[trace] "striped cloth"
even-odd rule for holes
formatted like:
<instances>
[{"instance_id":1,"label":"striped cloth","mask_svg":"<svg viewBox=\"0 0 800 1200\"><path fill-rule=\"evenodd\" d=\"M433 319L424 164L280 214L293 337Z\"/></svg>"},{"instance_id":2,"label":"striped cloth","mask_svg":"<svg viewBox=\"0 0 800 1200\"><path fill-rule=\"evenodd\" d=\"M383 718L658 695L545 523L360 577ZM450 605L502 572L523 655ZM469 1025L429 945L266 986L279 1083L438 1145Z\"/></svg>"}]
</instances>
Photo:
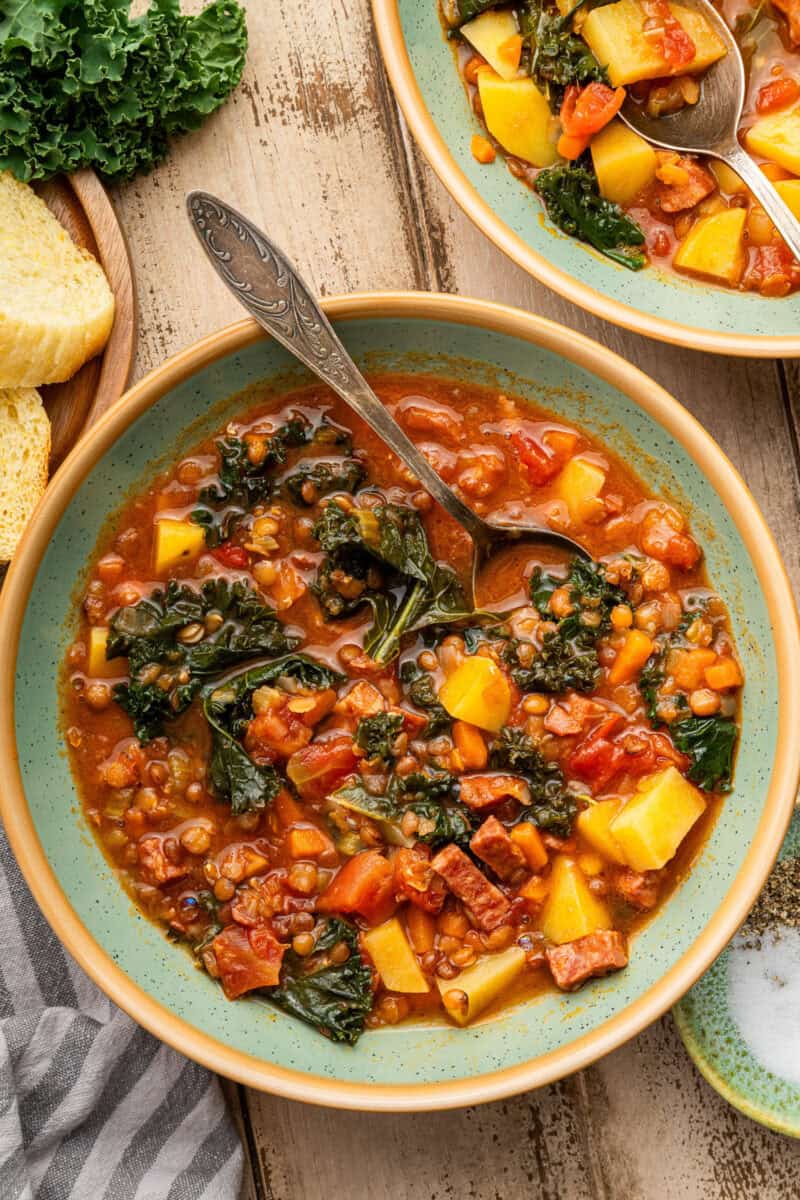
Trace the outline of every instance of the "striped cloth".
<instances>
[{"instance_id":1,"label":"striped cloth","mask_svg":"<svg viewBox=\"0 0 800 1200\"><path fill-rule=\"evenodd\" d=\"M24 883L0 825L0 1167L0 1200L237 1200L242 1182L243 1153L215 1077L155 1040L119 1010L88 979L58 943Z\"/></svg>"}]
</instances>

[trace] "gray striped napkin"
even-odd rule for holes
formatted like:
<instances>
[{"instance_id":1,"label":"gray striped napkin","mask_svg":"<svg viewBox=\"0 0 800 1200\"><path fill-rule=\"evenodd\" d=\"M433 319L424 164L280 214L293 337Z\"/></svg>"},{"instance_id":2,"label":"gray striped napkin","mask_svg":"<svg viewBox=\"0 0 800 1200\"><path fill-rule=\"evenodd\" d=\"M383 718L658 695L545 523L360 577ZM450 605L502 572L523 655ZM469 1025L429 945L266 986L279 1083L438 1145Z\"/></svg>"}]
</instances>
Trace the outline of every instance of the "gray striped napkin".
<instances>
[{"instance_id":1,"label":"gray striped napkin","mask_svg":"<svg viewBox=\"0 0 800 1200\"><path fill-rule=\"evenodd\" d=\"M0 1200L237 1200L242 1182L243 1153L215 1077L160 1043L115 1007L78 968L55 938L25 884L0 825L0 1142Z\"/></svg>"}]
</instances>

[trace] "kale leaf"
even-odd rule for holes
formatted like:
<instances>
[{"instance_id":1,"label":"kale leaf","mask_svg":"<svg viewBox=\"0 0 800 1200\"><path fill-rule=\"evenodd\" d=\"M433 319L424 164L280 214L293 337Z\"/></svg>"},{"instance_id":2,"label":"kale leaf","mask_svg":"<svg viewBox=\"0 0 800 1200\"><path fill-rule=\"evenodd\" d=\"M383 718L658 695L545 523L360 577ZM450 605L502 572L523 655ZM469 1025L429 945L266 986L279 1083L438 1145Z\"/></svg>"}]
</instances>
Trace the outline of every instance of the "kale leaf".
<instances>
[{"instance_id":1,"label":"kale leaf","mask_svg":"<svg viewBox=\"0 0 800 1200\"><path fill-rule=\"evenodd\" d=\"M392 746L403 726L404 719L401 713L379 712L360 719L355 732L355 743L364 753L368 760L379 759L390 765L395 761Z\"/></svg>"},{"instance_id":2,"label":"kale leaf","mask_svg":"<svg viewBox=\"0 0 800 1200\"><path fill-rule=\"evenodd\" d=\"M289 678L310 691L336 686L344 677L308 656L290 654L263 665L250 668L231 677L221 684L207 684L203 691L203 708L212 736L212 751L210 763L210 778L218 799L229 802L233 816L265 808L271 803L284 783L273 765L260 765L254 762L240 742L252 717L252 695L257 688L270 685L279 687L283 678Z\"/></svg>"},{"instance_id":3,"label":"kale leaf","mask_svg":"<svg viewBox=\"0 0 800 1200\"><path fill-rule=\"evenodd\" d=\"M310 956L303 958L290 949L284 955L279 986L264 992L271 1001L290 1014L303 1020L334 1041L354 1045L364 1030L365 1019L372 1007L372 977L358 950L358 930L353 924L340 918L330 918L317 938L314 951ZM331 963L328 953L340 942L345 942L351 952L344 963Z\"/></svg>"},{"instance_id":4,"label":"kale leaf","mask_svg":"<svg viewBox=\"0 0 800 1200\"><path fill-rule=\"evenodd\" d=\"M420 735L424 738L432 738L450 731L452 724L452 718L439 700L432 675L421 668L412 658L402 663L399 673L400 681L408 698L414 706L426 712L428 717L427 723Z\"/></svg>"},{"instance_id":5,"label":"kale leaf","mask_svg":"<svg viewBox=\"0 0 800 1200\"><path fill-rule=\"evenodd\" d=\"M547 214L554 224L566 233L588 243L614 261L632 270L639 270L646 265L646 256L639 248L645 243L645 236L640 226L615 203L601 196L596 176L587 157L576 162L556 165L539 172L534 185L545 203Z\"/></svg>"},{"instance_id":6,"label":"kale leaf","mask_svg":"<svg viewBox=\"0 0 800 1200\"><path fill-rule=\"evenodd\" d=\"M283 480L282 485L295 504L311 506L319 498L337 492L355 493L363 483L366 477L366 469L360 461L349 457L332 461L302 462L296 471ZM313 490L312 499L306 500L302 492L309 484Z\"/></svg>"},{"instance_id":7,"label":"kale leaf","mask_svg":"<svg viewBox=\"0 0 800 1200\"><path fill-rule=\"evenodd\" d=\"M133 605L121 607L110 620L106 657L127 656L131 682L115 686L114 697L133 720L137 738L146 743L161 732L164 722L185 710L199 690L205 678L245 659L287 654L299 641L287 634L271 608L246 584L221 577L204 581L199 590L173 580L165 591L158 589ZM179 634L191 625L202 625L211 612L222 618L219 627L192 644L180 642ZM145 681L145 673L156 664L163 668L160 680L170 682L165 689L153 681ZM187 681L179 680L188 673Z\"/></svg>"},{"instance_id":8,"label":"kale leaf","mask_svg":"<svg viewBox=\"0 0 800 1200\"><path fill-rule=\"evenodd\" d=\"M501 4L504 0L442 0L442 8L446 21L451 28L456 28L484 12Z\"/></svg>"},{"instance_id":9,"label":"kale leaf","mask_svg":"<svg viewBox=\"0 0 800 1200\"><path fill-rule=\"evenodd\" d=\"M732 719L721 717L704 717L690 716L671 725L670 732L677 749L691 758L691 765L686 776L705 791L719 790L725 792L730 791L734 751L738 734L736 723Z\"/></svg>"},{"instance_id":10,"label":"kale leaf","mask_svg":"<svg viewBox=\"0 0 800 1200\"><path fill-rule=\"evenodd\" d=\"M0 23L0 170L9 169L21 180L43 179L90 165L115 182L149 170L166 156L170 137L192 130L222 104L241 79L247 44L244 8L232 0L216 0L196 15L182 15L179 0L159 0L134 18L128 0L30 0L3 5Z\"/></svg>"},{"instance_id":11,"label":"kale leaf","mask_svg":"<svg viewBox=\"0 0 800 1200\"><path fill-rule=\"evenodd\" d=\"M364 645L365 653L381 664L389 661L399 653L401 636L425 625L463 620L471 615L455 572L433 559L419 514L412 508L395 504L380 504L374 508L346 511L334 502L327 505L314 528L314 536L327 554L313 587L324 611L330 618L354 611L364 602L372 605L373 623Z\"/></svg>"},{"instance_id":12,"label":"kale leaf","mask_svg":"<svg viewBox=\"0 0 800 1200\"><path fill-rule=\"evenodd\" d=\"M546 829L559 836L568 837L577 811L575 799L566 788L563 774L558 764L545 760L529 735L519 728L504 728L497 737L491 751L490 766L496 769L510 771L523 777L530 790L531 804L522 809L519 819L532 822L540 828Z\"/></svg>"},{"instance_id":13,"label":"kale leaf","mask_svg":"<svg viewBox=\"0 0 800 1200\"><path fill-rule=\"evenodd\" d=\"M354 777L335 792L332 798L344 807L371 818L381 824L387 840L399 844L409 844L401 830L402 816L409 811L414 812L421 821L412 839L422 841L434 848L452 841L462 845L467 844L474 830L471 813L456 803L456 778L449 772L431 769L418 771L404 777L393 775L384 795L374 795L368 791L359 777Z\"/></svg>"},{"instance_id":14,"label":"kale leaf","mask_svg":"<svg viewBox=\"0 0 800 1200\"><path fill-rule=\"evenodd\" d=\"M520 11L520 32L523 38L525 66L534 80L547 97L554 112L559 110L565 87L570 84L583 86L593 81L608 83L607 71L599 63L583 39L572 31L573 17L581 3L564 15L539 0L529 0Z\"/></svg>"}]
</instances>

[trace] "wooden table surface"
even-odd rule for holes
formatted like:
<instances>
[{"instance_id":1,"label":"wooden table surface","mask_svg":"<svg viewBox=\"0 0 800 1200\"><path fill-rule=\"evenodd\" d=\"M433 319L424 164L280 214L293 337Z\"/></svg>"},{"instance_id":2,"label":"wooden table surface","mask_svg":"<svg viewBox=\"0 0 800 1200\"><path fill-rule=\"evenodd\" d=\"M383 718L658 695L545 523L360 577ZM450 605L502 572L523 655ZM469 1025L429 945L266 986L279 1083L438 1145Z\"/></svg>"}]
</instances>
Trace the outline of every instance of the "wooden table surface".
<instances>
[{"instance_id":1,"label":"wooden table surface","mask_svg":"<svg viewBox=\"0 0 800 1200\"><path fill-rule=\"evenodd\" d=\"M216 191L270 232L323 294L380 289L451 291L506 302L552 318L601 341L654 377L699 417L742 471L776 535L793 581L800 584L799 477L800 364L719 358L648 341L590 317L527 277L471 226L422 160L400 118L380 61L368 0L252 0L247 6L251 45L245 80L231 102L198 133L180 141L161 169L118 190L114 198L130 241L141 311L137 377L203 334L241 317L236 303L213 277L184 218L184 194L194 186ZM545 1089L479 1108L418 1116L348 1114L304 1106L232 1086L228 1089L249 1154L246 1200L321 1200L339 1194L351 1200L501 1200L520 1197L566 1200L662 1200L717 1197L727 1200L771 1200L799 1194L800 1143L765 1130L729 1108L694 1070L669 1016L592 1068Z\"/></svg>"}]
</instances>

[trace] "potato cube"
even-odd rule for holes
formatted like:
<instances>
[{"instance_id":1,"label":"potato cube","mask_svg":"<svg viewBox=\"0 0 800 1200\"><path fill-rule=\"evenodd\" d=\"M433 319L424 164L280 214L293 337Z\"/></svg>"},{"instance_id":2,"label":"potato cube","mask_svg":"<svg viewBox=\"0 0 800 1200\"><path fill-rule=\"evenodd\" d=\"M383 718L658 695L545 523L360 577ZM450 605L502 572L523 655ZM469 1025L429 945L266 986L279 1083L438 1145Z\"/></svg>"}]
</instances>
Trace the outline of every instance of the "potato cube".
<instances>
[{"instance_id":1,"label":"potato cube","mask_svg":"<svg viewBox=\"0 0 800 1200\"><path fill-rule=\"evenodd\" d=\"M607 67L610 82L614 87L630 84L640 80L659 78L674 74L699 73L726 54L725 46L699 11L670 3L672 13L692 39L696 48L695 58L687 65L671 67L666 63L655 41L645 36L643 28L645 13L638 0L620 0L616 3L593 9L587 17L581 32L598 61Z\"/></svg>"},{"instance_id":2,"label":"potato cube","mask_svg":"<svg viewBox=\"0 0 800 1200\"><path fill-rule=\"evenodd\" d=\"M700 219L692 227L675 254L673 264L675 268L719 282L734 285L738 283L744 270L746 259L743 236L747 213L744 208L731 208Z\"/></svg>"},{"instance_id":3,"label":"potato cube","mask_svg":"<svg viewBox=\"0 0 800 1200\"><path fill-rule=\"evenodd\" d=\"M155 572L160 574L181 561L187 561L200 553L205 546L205 535L203 527L190 521L185 521L168 518L162 518L157 521L155 531Z\"/></svg>"},{"instance_id":4,"label":"potato cube","mask_svg":"<svg viewBox=\"0 0 800 1200\"><path fill-rule=\"evenodd\" d=\"M747 194L748 188L738 175L725 163L718 160L712 160L707 164L716 179L721 192L729 195L738 194Z\"/></svg>"},{"instance_id":5,"label":"potato cube","mask_svg":"<svg viewBox=\"0 0 800 1200\"><path fill-rule=\"evenodd\" d=\"M513 946L503 952L484 957L449 981L437 977L437 983L447 1014L459 1025L465 1025L476 1017L521 974L525 966L525 952L518 946Z\"/></svg>"},{"instance_id":6,"label":"potato cube","mask_svg":"<svg viewBox=\"0 0 800 1200\"><path fill-rule=\"evenodd\" d=\"M428 993L429 987L404 930L398 919L394 917L363 934L363 942L385 986L392 991L415 994Z\"/></svg>"},{"instance_id":7,"label":"potato cube","mask_svg":"<svg viewBox=\"0 0 800 1200\"><path fill-rule=\"evenodd\" d=\"M440 689L439 700L451 716L493 733L500 732L508 719L512 700L510 687L506 676L492 659L476 656L472 656L465 659L451 674Z\"/></svg>"},{"instance_id":8,"label":"potato cube","mask_svg":"<svg viewBox=\"0 0 800 1200\"><path fill-rule=\"evenodd\" d=\"M590 891L586 880L575 860L562 856L556 860L552 870L550 891L542 913L542 929L546 937L556 945L576 940L598 930L614 928L606 905Z\"/></svg>"},{"instance_id":9,"label":"potato cube","mask_svg":"<svg viewBox=\"0 0 800 1200\"><path fill-rule=\"evenodd\" d=\"M629 865L636 871L658 870L673 858L685 836L705 810L706 804L700 792L673 765L641 781L637 790L611 822L609 828L612 835L620 845Z\"/></svg>"},{"instance_id":10,"label":"potato cube","mask_svg":"<svg viewBox=\"0 0 800 1200\"><path fill-rule=\"evenodd\" d=\"M111 678L126 675L128 670L128 665L126 657L117 657L110 660L106 658L106 648L109 631L107 627L95 626L90 628L89 637L87 673L92 678Z\"/></svg>"},{"instance_id":11,"label":"potato cube","mask_svg":"<svg viewBox=\"0 0 800 1200\"><path fill-rule=\"evenodd\" d=\"M560 127L545 97L529 77L506 81L488 67L478 71L478 86L485 122L489 131L507 152L538 167L550 167L558 158L556 144Z\"/></svg>"},{"instance_id":12,"label":"potato cube","mask_svg":"<svg viewBox=\"0 0 800 1200\"><path fill-rule=\"evenodd\" d=\"M620 120L616 118L593 138L591 144L591 154L601 194L607 199L623 206L629 205L654 178L657 162L655 151L649 143Z\"/></svg>"},{"instance_id":13,"label":"potato cube","mask_svg":"<svg viewBox=\"0 0 800 1200\"><path fill-rule=\"evenodd\" d=\"M627 865L622 849L611 832L609 827L620 808L620 801L616 798L593 803L576 817L576 828L581 837L595 850L605 858L620 865Z\"/></svg>"},{"instance_id":14,"label":"potato cube","mask_svg":"<svg viewBox=\"0 0 800 1200\"><path fill-rule=\"evenodd\" d=\"M800 221L800 179L796 180L780 181L775 183L775 187L781 197L790 209L795 217Z\"/></svg>"},{"instance_id":15,"label":"potato cube","mask_svg":"<svg viewBox=\"0 0 800 1200\"><path fill-rule=\"evenodd\" d=\"M599 465L581 457L570 459L557 478L555 486L556 495L566 503L572 520L577 523L581 523L592 517L600 508L599 497L606 480L606 472Z\"/></svg>"},{"instance_id":16,"label":"potato cube","mask_svg":"<svg viewBox=\"0 0 800 1200\"><path fill-rule=\"evenodd\" d=\"M516 78L519 68L503 51L510 41L518 35L517 23L513 13L509 9L498 11L487 11L460 27L460 32L503 80L510 80Z\"/></svg>"},{"instance_id":17,"label":"potato cube","mask_svg":"<svg viewBox=\"0 0 800 1200\"><path fill-rule=\"evenodd\" d=\"M748 150L752 153L779 165L796 175L800 175L800 107L766 115L757 120L745 133L745 143Z\"/></svg>"}]
</instances>

